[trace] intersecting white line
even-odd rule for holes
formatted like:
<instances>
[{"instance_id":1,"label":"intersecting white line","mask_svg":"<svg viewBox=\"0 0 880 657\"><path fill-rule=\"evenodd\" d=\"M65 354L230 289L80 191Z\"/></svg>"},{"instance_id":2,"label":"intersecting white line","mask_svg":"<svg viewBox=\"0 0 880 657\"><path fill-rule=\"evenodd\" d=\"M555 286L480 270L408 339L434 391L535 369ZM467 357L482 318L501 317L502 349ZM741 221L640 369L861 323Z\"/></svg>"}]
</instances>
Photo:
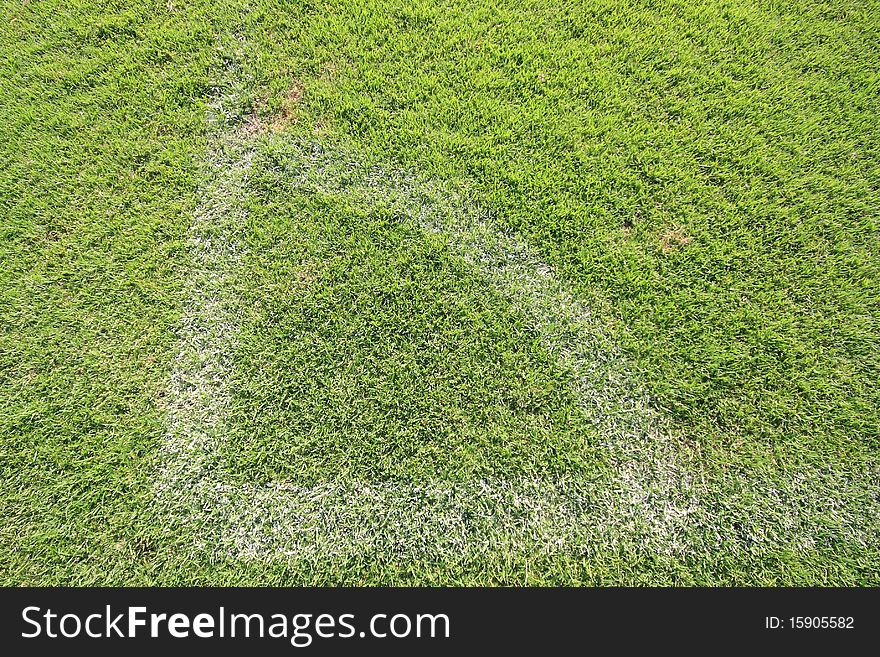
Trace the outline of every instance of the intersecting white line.
<instances>
[{"instance_id":1,"label":"intersecting white line","mask_svg":"<svg viewBox=\"0 0 880 657\"><path fill-rule=\"evenodd\" d=\"M672 440L628 370L626 360L579 299L522 239L506 231L456 185L422 178L397 169L362 165L350 153L285 142L283 134L269 138L290 160L287 182L291 193L322 190L368 208L380 202L426 232L443 237L450 251L466 262L540 334L543 347L567 375L578 406L597 428L615 472L597 481L570 477L457 482L329 482L307 487L277 484L262 486L237 484L228 476L220 456L231 395L229 388L238 329L238 312L229 296L229 282L243 256L244 203L250 171L260 163L260 144L233 129L220 127L206 162L202 202L194 214L189 237L190 268L173 373L169 383L167 427L156 491L160 507L168 509L170 525L182 525L201 549L249 559L318 558L385 552L403 560L450 554L462 558L490 551L529 554L563 551L583 555L628 544L670 556L684 552L788 547L806 550L822 539L811 530L810 519L820 513L843 541L875 545L880 535L877 468L843 477L832 468L800 471L784 485L746 473L733 474L714 488L700 479L680 443ZM751 508L714 502L718 488L734 491L750 486ZM215 123L221 125L226 101L221 96L213 107Z\"/></svg>"}]
</instances>

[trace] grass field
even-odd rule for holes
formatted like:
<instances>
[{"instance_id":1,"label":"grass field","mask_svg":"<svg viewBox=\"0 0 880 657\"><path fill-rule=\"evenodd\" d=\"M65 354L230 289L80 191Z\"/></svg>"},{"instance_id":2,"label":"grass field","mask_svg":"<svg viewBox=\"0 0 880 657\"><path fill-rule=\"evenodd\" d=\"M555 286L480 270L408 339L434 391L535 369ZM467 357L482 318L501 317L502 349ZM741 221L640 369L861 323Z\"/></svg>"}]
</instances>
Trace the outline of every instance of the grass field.
<instances>
[{"instance_id":1,"label":"grass field","mask_svg":"<svg viewBox=\"0 0 880 657\"><path fill-rule=\"evenodd\" d=\"M181 584L880 585L880 5L876 1L618 0L427 2L416 0L74 2L0 0L0 502L0 585Z\"/></svg>"}]
</instances>

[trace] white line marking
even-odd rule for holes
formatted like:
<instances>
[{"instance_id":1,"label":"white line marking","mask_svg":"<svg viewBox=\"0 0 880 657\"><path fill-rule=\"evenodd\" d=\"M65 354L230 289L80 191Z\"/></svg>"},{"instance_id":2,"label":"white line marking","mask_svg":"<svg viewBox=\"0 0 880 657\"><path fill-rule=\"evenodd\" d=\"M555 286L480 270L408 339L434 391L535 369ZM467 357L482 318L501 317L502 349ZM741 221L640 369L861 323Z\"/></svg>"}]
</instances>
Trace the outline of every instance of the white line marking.
<instances>
[{"instance_id":1,"label":"white line marking","mask_svg":"<svg viewBox=\"0 0 880 657\"><path fill-rule=\"evenodd\" d=\"M169 386L168 428L155 492L172 525L181 525L191 532L199 550L250 559L350 557L369 553L393 560L439 558L462 561L487 553L529 556L565 552L579 557L636 546L666 555L699 552L810 548L822 541L842 540L877 547L880 534L879 478L876 463L846 477L833 469L804 468L782 486L757 473L731 473L709 482L683 445L669 438L643 392L633 384L625 359L579 300L522 240L508 233L451 185L423 179L397 170L363 166L348 154L275 141L294 163L289 182L291 194L319 190L369 207L379 201L430 233L444 236L450 249L479 272L541 335L543 346L570 375L571 386L581 408L604 435L604 448L617 470L612 476L595 481L575 478L406 483L329 482L310 487L237 485L229 478L219 456L230 399L229 382L239 319L228 295L228 282L242 257L243 203L250 169L258 165L259 149L232 130L219 129L215 149L207 160L203 203L195 213L188 243L192 261L175 365ZM214 122L224 124L223 107L237 105L234 94L213 105Z\"/></svg>"}]
</instances>

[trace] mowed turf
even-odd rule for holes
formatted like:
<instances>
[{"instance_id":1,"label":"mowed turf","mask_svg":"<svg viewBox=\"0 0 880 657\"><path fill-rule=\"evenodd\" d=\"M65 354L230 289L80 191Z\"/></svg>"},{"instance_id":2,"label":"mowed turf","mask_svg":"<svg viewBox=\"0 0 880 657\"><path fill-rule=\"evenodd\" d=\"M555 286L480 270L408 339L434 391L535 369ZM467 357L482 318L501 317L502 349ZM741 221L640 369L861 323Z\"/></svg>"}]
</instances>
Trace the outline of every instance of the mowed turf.
<instances>
[{"instance_id":1,"label":"mowed turf","mask_svg":"<svg viewBox=\"0 0 880 657\"><path fill-rule=\"evenodd\" d=\"M4 3L0 48L2 275L0 355L0 581L6 584L173 583L523 583L611 583L876 584L880 555L876 520L880 331L877 116L880 23L876 3L735 2L408 3L404 2L272 3ZM532 559L510 546L467 562L398 563L393 548L356 557L246 559L191 549L192 536L158 512L153 484L167 424L169 390L190 269L189 230L205 189L203 160L219 134L208 106L224 89L233 51L239 84L220 132L243 129L259 146L244 196L243 256L229 283L240 312L229 382L232 398L222 456L235 480L254 484L505 480L608 470L601 424L585 421L561 368L527 321L438 238L382 207L354 205L338 187L310 197L288 187L283 158L265 140L328 145L328 151L435 180L464 180L469 197L529 245L610 333L695 477L719 483L702 502L728 534L752 508L771 508L775 492L804 481L796 496L781 497L800 527L815 527L800 547L770 541L730 553L703 542L665 553L627 542ZM857 536L837 532L826 500L844 500L844 515L868 517ZM767 535L786 537L785 509L767 517Z\"/></svg>"},{"instance_id":2,"label":"mowed turf","mask_svg":"<svg viewBox=\"0 0 880 657\"><path fill-rule=\"evenodd\" d=\"M351 167L350 179L326 190L298 182L309 160L277 148L266 156L266 165L251 179L245 261L234 293L243 310L232 379L233 401L224 458L247 480L291 481L302 485L345 478L371 482L474 479L577 472L595 463L596 430L578 410L565 373L545 351L540 333L474 270L448 250L443 237L429 234L402 213L393 196L400 193L379 176L369 199L358 198L356 179L364 176L363 165L333 153L323 156L342 172Z\"/></svg>"}]
</instances>

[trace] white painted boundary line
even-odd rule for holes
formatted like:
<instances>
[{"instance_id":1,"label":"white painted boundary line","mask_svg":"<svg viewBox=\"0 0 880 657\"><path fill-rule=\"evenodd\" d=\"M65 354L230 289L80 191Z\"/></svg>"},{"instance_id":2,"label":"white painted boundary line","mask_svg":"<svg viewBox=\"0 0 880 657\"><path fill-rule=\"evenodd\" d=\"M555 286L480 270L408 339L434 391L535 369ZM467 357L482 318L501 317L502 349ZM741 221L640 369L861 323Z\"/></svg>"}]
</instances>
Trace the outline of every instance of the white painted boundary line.
<instances>
[{"instance_id":1,"label":"white painted boundary line","mask_svg":"<svg viewBox=\"0 0 880 657\"><path fill-rule=\"evenodd\" d=\"M232 131L221 131L207 165L204 200L195 213L189 239L192 262L174 369L169 386L168 428L163 448L163 465L155 487L160 507L168 511L169 523L190 531L200 552L251 559L353 557L372 554L395 560L439 558L461 562L485 554L537 555L563 552L578 556L635 546L660 554L788 548L808 550L824 539L876 545L880 536L877 468L842 478L832 468L795 473L783 489L751 473L733 473L722 481L702 482L684 450L664 434L643 393L632 382L624 359L584 306L522 240L504 231L453 187L397 171L362 166L349 155L280 144L295 163L289 179L292 193L321 190L370 207L375 203L390 204L401 217L446 240L450 249L473 267L539 331L545 349L570 376L572 390L584 412L598 428L616 473L597 482L572 478L408 483L330 482L311 487L238 485L229 478L219 456L230 398L229 385L238 319L226 287L243 253L239 240L246 216L242 208L249 172L259 159L258 147ZM824 519L819 534L810 522L817 517ZM751 499L743 513L744 495Z\"/></svg>"}]
</instances>

